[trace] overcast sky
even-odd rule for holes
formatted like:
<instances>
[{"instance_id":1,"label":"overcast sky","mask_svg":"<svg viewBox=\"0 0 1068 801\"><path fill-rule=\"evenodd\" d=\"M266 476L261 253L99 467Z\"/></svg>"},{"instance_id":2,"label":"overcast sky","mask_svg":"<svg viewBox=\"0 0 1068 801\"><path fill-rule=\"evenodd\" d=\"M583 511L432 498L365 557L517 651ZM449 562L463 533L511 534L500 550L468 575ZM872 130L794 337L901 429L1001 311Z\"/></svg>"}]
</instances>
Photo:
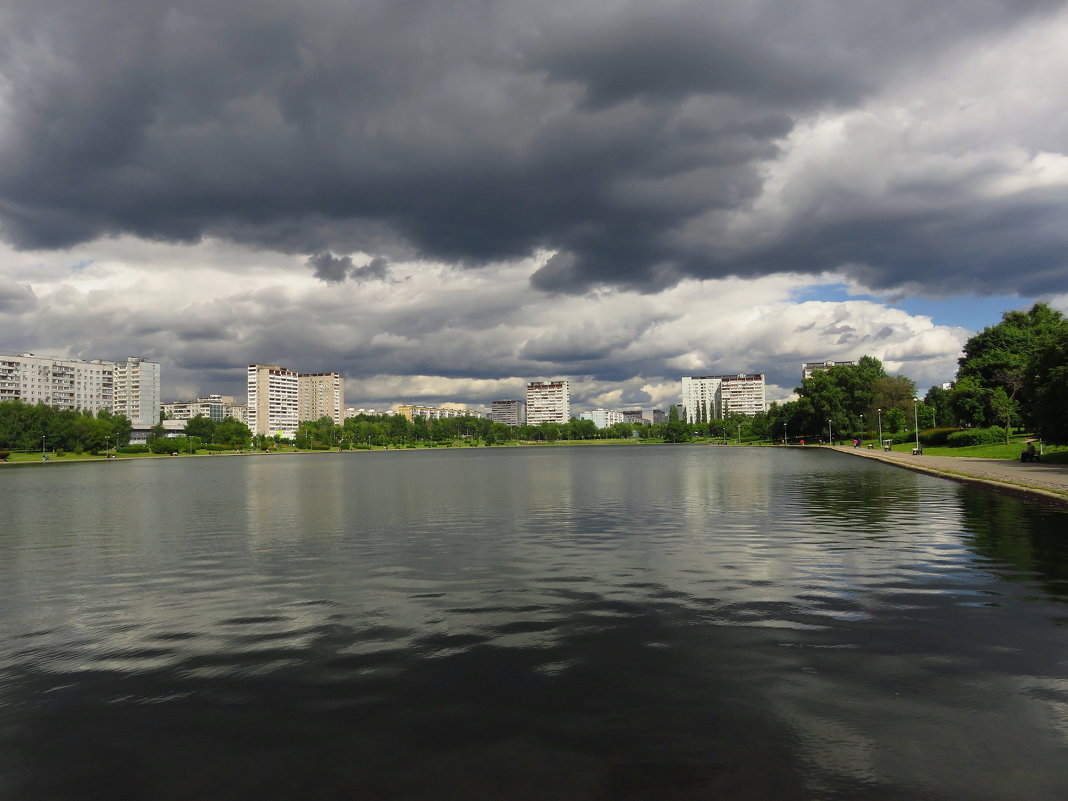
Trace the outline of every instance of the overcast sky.
<instances>
[{"instance_id":1,"label":"overcast sky","mask_svg":"<svg viewBox=\"0 0 1068 801\"><path fill-rule=\"evenodd\" d=\"M677 400L680 375L765 371L771 400L788 398L807 359L848 359L871 353L925 388L952 378L961 344L971 333L1040 298L1068 311L1068 8L1051 0L867 0L647 2L524 0L244 0L3 0L0 4L0 351L110 358L141 355L161 361L166 400L213 392L244 394L244 365L278 362L298 371L342 371L350 405L387 407L399 402L484 404L521 394L525 378L571 377L576 408L662 406Z\"/></svg>"}]
</instances>

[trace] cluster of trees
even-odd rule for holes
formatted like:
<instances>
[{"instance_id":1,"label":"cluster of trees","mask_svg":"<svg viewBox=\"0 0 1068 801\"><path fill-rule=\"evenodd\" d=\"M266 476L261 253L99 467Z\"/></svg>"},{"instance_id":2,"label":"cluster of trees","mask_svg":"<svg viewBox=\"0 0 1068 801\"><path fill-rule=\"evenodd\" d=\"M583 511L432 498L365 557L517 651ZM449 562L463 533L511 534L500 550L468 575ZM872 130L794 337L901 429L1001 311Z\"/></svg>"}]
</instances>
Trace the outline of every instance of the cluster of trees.
<instances>
[{"instance_id":1,"label":"cluster of trees","mask_svg":"<svg viewBox=\"0 0 1068 801\"><path fill-rule=\"evenodd\" d=\"M128 418L103 409L96 414L75 410L60 410L44 404L32 405L13 400L0 402L0 448L28 450L58 450L95 453L129 442L131 423Z\"/></svg>"},{"instance_id":2,"label":"cluster of trees","mask_svg":"<svg viewBox=\"0 0 1068 801\"><path fill-rule=\"evenodd\" d=\"M928 393L927 402L939 408L952 423L968 427L1002 426L1007 432L1014 425L1023 425L1050 443L1068 444L1068 421L1065 416L1068 409L1068 322L1062 314L1039 302L1029 310L1004 312L1001 323L986 328L966 342L953 388L947 391L935 387Z\"/></svg>"},{"instance_id":3,"label":"cluster of trees","mask_svg":"<svg viewBox=\"0 0 1068 801\"><path fill-rule=\"evenodd\" d=\"M892 434L914 426L918 419L920 428L928 428L948 422L938 419L937 409L926 402L916 404L916 385L908 377L887 375L881 361L871 356L863 356L856 365L836 366L816 372L795 389L799 399L779 405L773 403L758 425L765 437L772 438L841 438L858 436L881 429L886 434Z\"/></svg>"},{"instance_id":4,"label":"cluster of trees","mask_svg":"<svg viewBox=\"0 0 1068 801\"><path fill-rule=\"evenodd\" d=\"M201 415L197 415L186 422L184 434L186 438L192 438L205 445L219 445L237 449L248 448L252 441L252 433L246 424L234 418L227 417L220 421L214 421ZM152 429L151 442L165 436L162 424Z\"/></svg>"}]
</instances>

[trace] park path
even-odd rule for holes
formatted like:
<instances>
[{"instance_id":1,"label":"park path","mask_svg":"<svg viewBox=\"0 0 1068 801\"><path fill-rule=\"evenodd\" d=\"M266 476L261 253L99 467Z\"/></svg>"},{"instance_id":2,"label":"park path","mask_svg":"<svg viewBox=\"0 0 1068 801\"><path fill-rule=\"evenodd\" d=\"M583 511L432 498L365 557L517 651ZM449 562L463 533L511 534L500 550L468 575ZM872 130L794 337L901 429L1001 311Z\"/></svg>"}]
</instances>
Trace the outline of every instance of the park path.
<instances>
[{"instance_id":1,"label":"park path","mask_svg":"<svg viewBox=\"0 0 1068 801\"><path fill-rule=\"evenodd\" d=\"M972 483L977 483L1021 494L1068 504L1068 466L1058 464L1024 463L1017 460L937 456L872 450L847 446L833 446L834 450L857 457L872 459L908 469Z\"/></svg>"}]
</instances>

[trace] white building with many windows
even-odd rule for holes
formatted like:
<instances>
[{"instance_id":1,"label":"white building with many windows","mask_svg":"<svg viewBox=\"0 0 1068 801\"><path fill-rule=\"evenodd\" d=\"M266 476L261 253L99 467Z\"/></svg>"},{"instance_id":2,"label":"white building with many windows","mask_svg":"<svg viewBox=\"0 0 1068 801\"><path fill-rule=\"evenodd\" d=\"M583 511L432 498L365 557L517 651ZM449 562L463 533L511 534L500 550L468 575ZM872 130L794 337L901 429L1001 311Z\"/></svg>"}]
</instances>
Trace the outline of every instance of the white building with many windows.
<instances>
[{"instance_id":1,"label":"white building with many windows","mask_svg":"<svg viewBox=\"0 0 1068 801\"><path fill-rule=\"evenodd\" d=\"M682 386L682 404L685 414L685 421L689 423L705 422L722 417L722 378L718 376L686 376L681 378Z\"/></svg>"},{"instance_id":2,"label":"white building with many windows","mask_svg":"<svg viewBox=\"0 0 1068 801\"><path fill-rule=\"evenodd\" d=\"M161 411L165 414L167 419L176 420L188 420L198 416L202 416L213 421L218 422L228 417L232 417L244 423L247 409L244 404L238 404L234 396L214 394L198 398L192 401L178 401L161 404Z\"/></svg>"},{"instance_id":3,"label":"white building with many windows","mask_svg":"<svg viewBox=\"0 0 1068 801\"><path fill-rule=\"evenodd\" d=\"M739 414L750 416L766 411L765 374L744 374L718 376L721 380L722 415Z\"/></svg>"},{"instance_id":4,"label":"white building with many windows","mask_svg":"<svg viewBox=\"0 0 1068 801\"><path fill-rule=\"evenodd\" d=\"M623 411L604 409L596 409L579 414L580 419L592 421L598 429L603 429L615 424L624 422L625 419Z\"/></svg>"},{"instance_id":5,"label":"white building with many windows","mask_svg":"<svg viewBox=\"0 0 1068 801\"><path fill-rule=\"evenodd\" d=\"M160 364L140 357L130 357L124 362L116 362L114 370L114 390L113 411L130 419L134 427L155 426L159 421L161 399Z\"/></svg>"},{"instance_id":6,"label":"white building with many windows","mask_svg":"<svg viewBox=\"0 0 1068 801\"><path fill-rule=\"evenodd\" d=\"M566 378L546 381L531 381L526 384L526 401L527 423L531 425L538 425L544 422L567 423L571 417L569 382Z\"/></svg>"},{"instance_id":7,"label":"white building with many windows","mask_svg":"<svg viewBox=\"0 0 1068 801\"><path fill-rule=\"evenodd\" d=\"M247 374L247 395L248 399L246 423L254 435L281 436L287 438L294 438L299 422L299 374L276 365L248 365Z\"/></svg>"},{"instance_id":8,"label":"white building with many windows","mask_svg":"<svg viewBox=\"0 0 1068 801\"><path fill-rule=\"evenodd\" d=\"M17 355L0 355L0 401L17 400L27 404L43 404L59 409L76 409L94 413L104 409L112 411L114 398L114 379L115 363L108 361L39 357L29 352Z\"/></svg>"}]
</instances>

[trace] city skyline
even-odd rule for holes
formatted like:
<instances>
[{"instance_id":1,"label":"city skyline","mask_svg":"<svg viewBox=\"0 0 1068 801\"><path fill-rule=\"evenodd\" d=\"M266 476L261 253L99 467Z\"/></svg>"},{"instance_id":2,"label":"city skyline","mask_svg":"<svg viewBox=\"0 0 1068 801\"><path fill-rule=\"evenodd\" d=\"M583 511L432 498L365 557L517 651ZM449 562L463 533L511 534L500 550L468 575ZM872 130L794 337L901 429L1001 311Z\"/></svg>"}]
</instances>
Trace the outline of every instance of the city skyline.
<instances>
[{"instance_id":1,"label":"city skyline","mask_svg":"<svg viewBox=\"0 0 1068 801\"><path fill-rule=\"evenodd\" d=\"M768 403L790 398L802 361L876 358L925 389L953 379L962 342L1007 311L1041 300L1068 312L1068 123L1061 100L1068 79L1068 5L1058 0L884 4L669 2L654 10L646 4L492 3L340 5L322 0L250 8L234 2L144 2L135 15L119 0L94 2L91 19L71 0L45 5L16 0L5 5L0 28L0 340L0 352L90 358L136 353L161 364L163 397L186 400L212 393L243 395L244 366L258 362L342 373L351 406L472 405L521 396L525 380L567 377L575 409L665 408L678 400L679 376L763 372Z\"/></svg>"}]
</instances>

